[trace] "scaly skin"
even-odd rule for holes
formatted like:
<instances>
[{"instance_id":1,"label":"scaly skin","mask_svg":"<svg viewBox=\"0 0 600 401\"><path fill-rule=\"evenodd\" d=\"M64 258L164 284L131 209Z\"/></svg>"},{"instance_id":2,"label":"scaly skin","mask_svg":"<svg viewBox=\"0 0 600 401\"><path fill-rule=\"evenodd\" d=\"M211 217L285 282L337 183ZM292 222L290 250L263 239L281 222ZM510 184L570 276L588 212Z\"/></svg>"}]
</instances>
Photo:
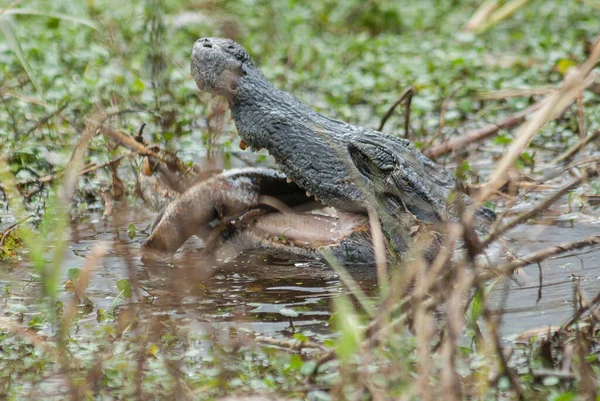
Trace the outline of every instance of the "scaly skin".
<instances>
[{"instance_id":1,"label":"scaly skin","mask_svg":"<svg viewBox=\"0 0 600 401\"><path fill-rule=\"evenodd\" d=\"M434 163L412 147L408 141L370 129L355 126L323 116L297 100L290 94L272 86L254 65L245 49L232 40L219 38L202 38L194 44L191 60L191 73L200 89L227 98L239 135L247 144L256 149L265 148L272 155L282 171L298 185L327 205L346 211L363 213L381 206L386 213L395 218L408 211L421 221L434 222L448 219L448 199L456 184L451 174Z\"/></svg>"},{"instance_id":2,"label":"scaly skin","mask_svg":"<svg viewBox=\"0 0 600 401\"><path fill-rule=\"evenodd\" d=\"M239 134L244 142L255 149L266 148L286 175L267 170L255 171L249 170L220 174L194 186L174 198L159 217L145 248L169 253L174 251L193 233L207 238L214 230L214 221L227 221L227 217L264 209L260 199L267 196L291 206L306 202L306 198L297 193L302 190L337 210L337 217L321 219L309 214L265 215L253 218L242 226L222 226L216 236L227 241L243 243L239 248L251 248L317 258L324 247L317 244L325 240L326 248L341 262L373 262L374 255L370 235L360 223L339 230L340 238L327 238L328 227L342 227L346 212L354 214L349 221L358 221L368 213L375 212L379 214L388 242L389 256L407 251L412 228L421 223L434 223L455 218L453 203L448 201L456 183L452 175L414 149L408 141L366 128L358 127L323 116L300 102L291 95L272 86L254 65L245 49L229 39L203 38L196 42L192 51L191 72L199 89L227 98ZM298 239L317 238L302 249L277 242L274 238L285 236L286 231ZM425 235L425 241L419 241L428 258L433 255L435 244ZM493 212L482 208L480 222L493 220ZM148 195L153 193L153 187L146 186ZM292 184L283 183L285 178L293 180ZM455 197L467 202L467 197Z\"/></svg>"}]
</instances>

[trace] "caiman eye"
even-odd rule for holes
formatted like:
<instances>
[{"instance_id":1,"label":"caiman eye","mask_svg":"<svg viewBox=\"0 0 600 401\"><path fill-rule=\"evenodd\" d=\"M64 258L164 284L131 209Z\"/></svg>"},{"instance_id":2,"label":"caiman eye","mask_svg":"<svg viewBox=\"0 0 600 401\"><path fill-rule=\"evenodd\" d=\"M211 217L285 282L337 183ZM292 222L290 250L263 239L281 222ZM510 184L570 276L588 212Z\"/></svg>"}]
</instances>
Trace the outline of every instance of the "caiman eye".
<instances>
[{"instance_id":1,"label":"caiman eye","mask_svg":"<svg viewBox=\"0 0 600 401\"><path fill-rule=\"evenodd\" d=\"M379 180L383 179L394 171L394 158L385 150L372 147L365 147L361 149L351 144L348 149L351 158L354 164L360 173L371 181L378 179ZM365 153L367 152L372 154Z\"/></svg>"}]
</instances>

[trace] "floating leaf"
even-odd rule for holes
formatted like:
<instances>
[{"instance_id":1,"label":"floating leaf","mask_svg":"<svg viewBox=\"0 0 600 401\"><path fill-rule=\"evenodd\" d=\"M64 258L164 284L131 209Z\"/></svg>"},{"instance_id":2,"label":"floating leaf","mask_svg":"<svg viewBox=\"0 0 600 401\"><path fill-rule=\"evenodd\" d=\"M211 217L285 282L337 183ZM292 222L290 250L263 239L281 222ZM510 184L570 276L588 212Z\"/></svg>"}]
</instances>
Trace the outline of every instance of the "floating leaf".
<instances>
[{"instance_id":1,"label":"floating leaf","mask_svg":"<svg viewBox=\"0 0 600 401\"><path fill-rule=\"evenodd\" d=\"M78 278L81 272L82 271L78 268L69 268L67 272L67 276L69 280L74 281Z\"/></svg>"},{"instance_id":2,"label":"floating leaf","mask_svg":"<svg viewBox=\"0 0 600 401\"><path fill-rule=\"evenodd\" d=\"M35 315L29 322L28 324L31 329L38 331L42 329L45 323L43 319L42 319L40 315Z\"/></svg>"},{"instance_id":3,"label":"floating leaf","mask_svg":"<svg viewBox=\"0 0 600 401\"><path fill-rule=\"evenodd\" d=\"M132 296L132 288L130 282L126 279L122 279L117 281L117 287L121 292L124 297L129 298Z\"/></svg>"},{"instance_id":4,"label":"floating leaf","mask_svg":"<svg viewBox=\"0 0 600 401\"><path fill-rule=\"evenodd\" d=\"M544 386L554 386L558 384L559 384L560 380L557 376L548 376L544 378L543 381Z\"/></svg>"},{"instance_id":5,"label":"floating leaf","mask_svg":"<svg viewBox=\"0 0 600 401\"><path fill-rule=\"evenodd\" d=\"M290 308L283 308L278 312L282 315L288 317L298 317L299 315L296 311Z\"/></svg>"},{"instance_id":6,"label":"floating leaf","mask_svg":"<svg viewBox=\"0 0 600 401\"><path fill-rule=\"evenodd\" d=\"M157 358L158 353L159 349L157 345L155 344L153 344L149 346L146 352L147 355L152 357Z\"/></svg>"},{"instance_id":7,"label":"floating leaf","mask_svg":"<svg viewBox=\"0 0 600 401\"><path fill-rule=\"evenodd\" d=\"M134 239L136 234L136 229L135 227L131 222L128 227L128 236L130 239Z\"/></svg>"},{"instance_id":8,"label":"floating leaf","mask_svg":"<svg viewBox=\"0 0 600 401\"><path fill-rule=\"evenodd\" d=\"M577 63L572 60L568 59L559 59L555 65L555 69L563 75L567 75L566 74L569 69L577 66Z\"/></svg>"}]
</instances>

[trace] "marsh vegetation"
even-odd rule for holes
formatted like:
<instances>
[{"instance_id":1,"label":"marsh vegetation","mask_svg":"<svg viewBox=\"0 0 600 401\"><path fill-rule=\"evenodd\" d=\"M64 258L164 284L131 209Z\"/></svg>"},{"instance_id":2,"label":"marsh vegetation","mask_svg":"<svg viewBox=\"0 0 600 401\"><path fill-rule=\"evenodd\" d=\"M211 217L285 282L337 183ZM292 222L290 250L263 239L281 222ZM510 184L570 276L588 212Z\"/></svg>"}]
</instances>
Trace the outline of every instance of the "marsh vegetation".
<instances>
[{"instance_id":1,"label":"marsh vegetation","mask_svg":"<svg viewBox=\"0 0 600 401\"><path fill-rule=\"evenodd\" d=\"M561 1L333 1L316 2L244 0L16 1L0 5L0 303L0 399L168 399L187 400L253 396L263 399L358 400L508 399L597 400L600 370L597 322L600 318L600 181L600 81L598 77L600 5L596 0ZM442 251L427 264L416 247L408 258L380 269L322 264L304 260L282 260L254 251L226 260L205 260L192 240L169 261L148 264L139 259L139 248L149 233L153 217L135 194L135 182L149 148L124 146L120 137L141 136L146 144L175 153L184 166L225 169L249 165L274 166L266 151L242 151L225 100L200 92L188 73L191 45L201 36L226 36L244 44L269 81L325 115L407 138L419 149L453 172L475 205L465 205L458 220L443 227ZM500 218L486 234L473 230L473 209L481 204L494 209Z\"/></svg>"}]
</instances>

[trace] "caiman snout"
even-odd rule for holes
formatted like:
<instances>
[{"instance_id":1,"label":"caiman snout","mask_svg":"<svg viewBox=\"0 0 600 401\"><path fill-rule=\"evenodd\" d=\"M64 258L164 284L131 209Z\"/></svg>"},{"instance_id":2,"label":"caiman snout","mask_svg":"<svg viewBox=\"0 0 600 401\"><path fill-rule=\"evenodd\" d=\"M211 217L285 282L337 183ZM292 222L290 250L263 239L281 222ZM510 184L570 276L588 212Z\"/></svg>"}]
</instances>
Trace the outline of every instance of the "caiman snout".
<instances>
[{"instance_id":1,"label":"caiman snout","mask_svg":"<svg viewBox=\"0 0 600 401\"><path fill-rule=\"evenodd\" d=\"M202 45L202 47L211 48L213 47L213 45L210 40L211 39L205 38L201 38L196 42Z\"/></svg>"}]
</instances>

